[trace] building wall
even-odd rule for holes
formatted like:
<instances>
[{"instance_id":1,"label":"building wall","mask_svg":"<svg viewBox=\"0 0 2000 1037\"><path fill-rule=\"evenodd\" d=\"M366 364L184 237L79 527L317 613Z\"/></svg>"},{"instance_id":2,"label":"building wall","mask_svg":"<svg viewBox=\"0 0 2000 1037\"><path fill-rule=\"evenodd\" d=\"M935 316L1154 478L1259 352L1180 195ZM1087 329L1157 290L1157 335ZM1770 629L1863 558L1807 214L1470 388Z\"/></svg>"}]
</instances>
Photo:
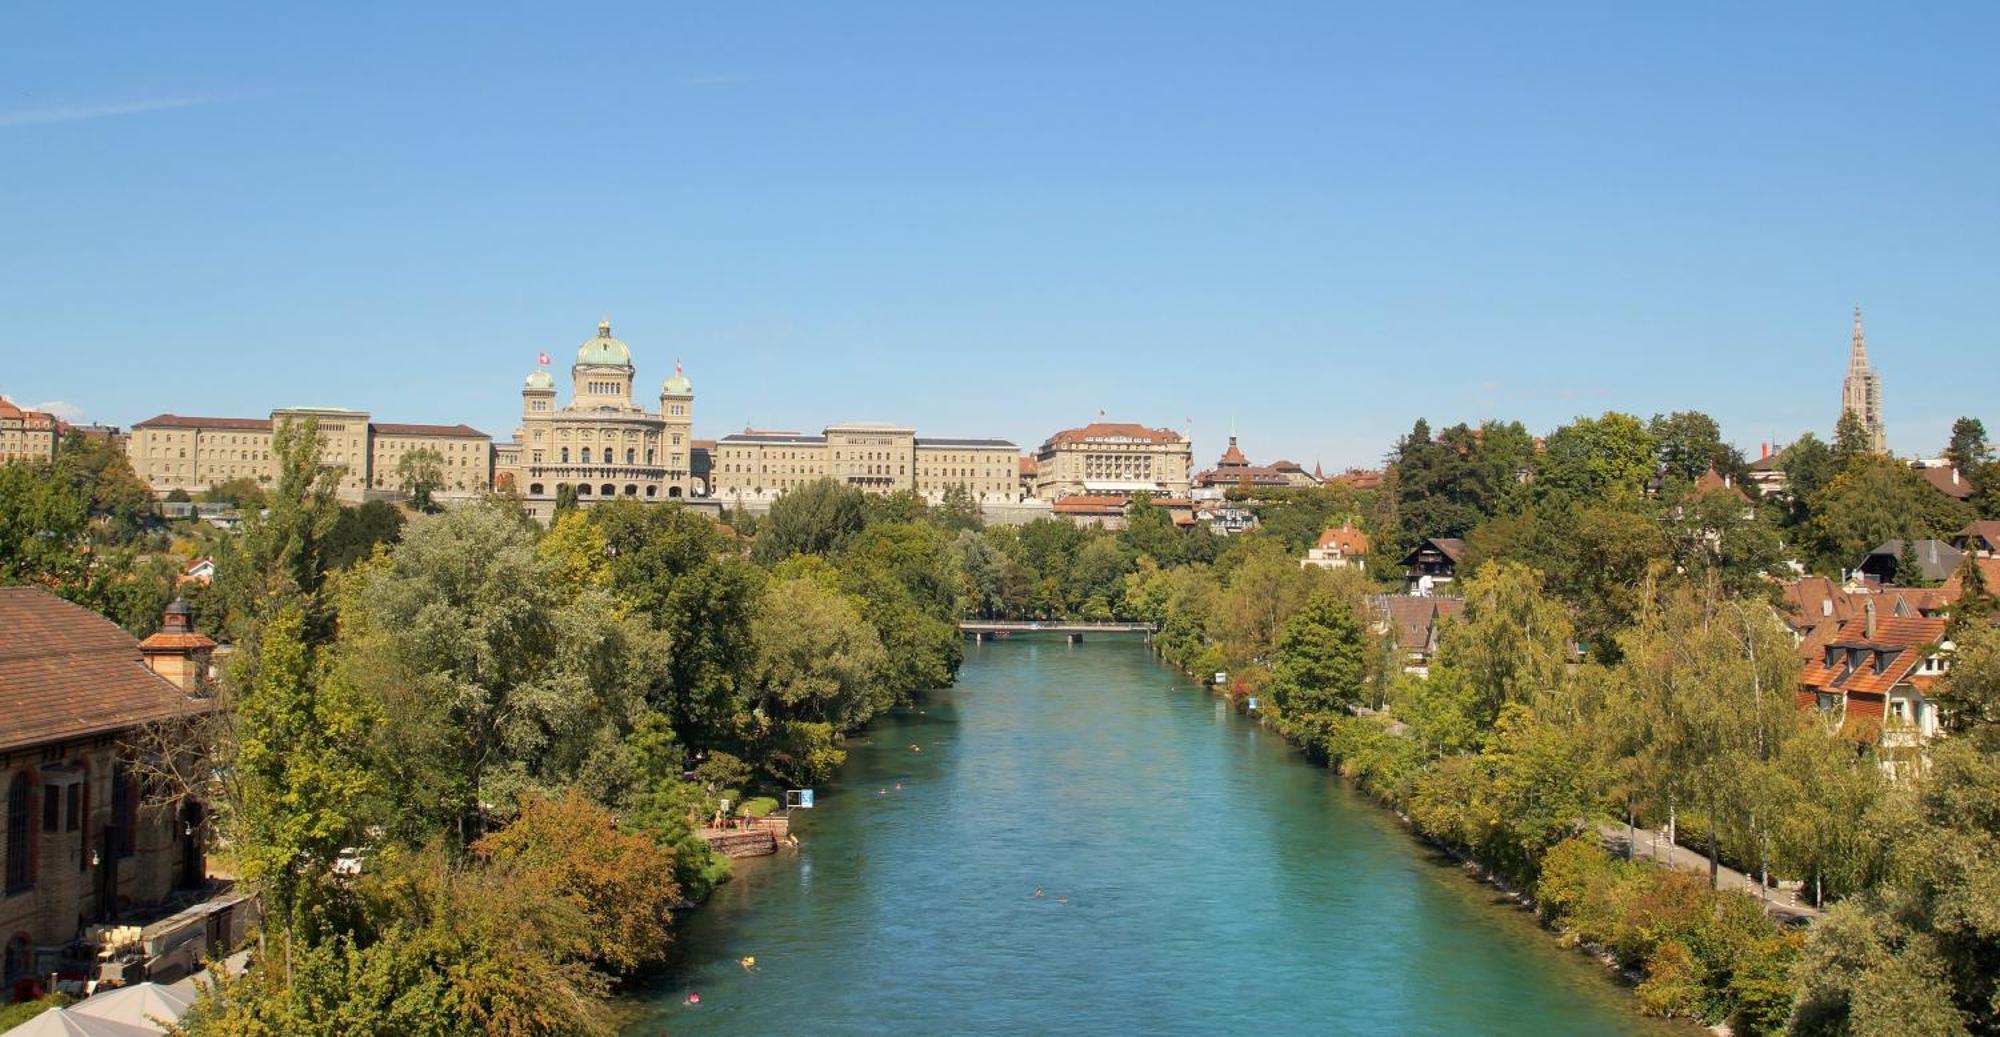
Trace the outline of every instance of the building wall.
<instances>
[{"instance_id":1,"label":"building wall","mask_svg":"<svg viewBox=\"0 0 2000 1037\"><path fill-rule=\"evenodd\" d=\"M1152 482L1160 493L1182 498L1190 494L1191 444L1184 437L1142 436L1116 434L1079 436L1061 432L1041 447L1037 454L1036 496L1053 500L1087 493L1086 482Z\"/></svg>"},{"instance_id":2,"label":"building wall","mask_svg":"<svg viewBox=\"0 0 2000 1037\"><path fill-rule=\"evenodd\" d=\"M116 744L107 738L88 743L29 748L0 756L0 827L6 823L7 801L17 775L26 775L30 784L29 842L34 866L33 887L9 894L0 886L0 946L24 934L32 946L64 944L77 937L81 923L95 922L105 912L100 890L107 868L115 868L115 910L163 902L182 876L191 840L184 834L184 825L173 805L145 806L137 779L128 775L123 792L134 806L130 854L109 860L104 832L119 814L114 799ZM0 877L7 873L8 841L0 838ZM53 832L47 823L49 788L55 788ZM77 787L74 811L70 799L69 787Z\"/></svg>"},{"instance_id":3,"label":"building wall","mask_svg":"<svg viewBox=\"0 0 2000 1037\"><path fill-rule=\"evenodd\" d=\"M720 438L713 452L712 495L731 500L767 500L820 479L831 478L869 493L885 493L912 490L935 502L954 486L963 486L974 501L986 504L1017 500L1018 448L1003 440L924 440L908 428L887 425L847 424L831 426L819 437L787 433L749 432Z\"/></svg>"},{"instance_id":4,"label":"building wall","mask_svg":"<svg viewBox=\"0 0 2000 1037\"><path fill-rule=\"evenodd\" d=\"M444 493L472 493L483 492L492 488L493 450L488 438L455 435L404 433L378 433L371 438L370 446L371 488L379 491L399 489L401 482L398 469L403 458L414 451L428 448L440 456Z\"/></svg>"},{"instance_id":5,"label":"building wall","mask_svg":"<svg viewBox=\"0 0 2000 1037\"><path fill-rule=\"evenodd\" d=\"M127 456L137 476L161 496L178 489L194 495L231 479L249 478L266 487L276 484L281 463L273 453L274 428L288 421L317 420L322 463L345 468L336 491L341 500L357 504L370 494L397 490L396 462L408 451L422 447L436 450L444 460L445 492L479 493L492 487L493 456L491 438L460 426L401 426L399 431L378 433L368 413L354 410L293 408L273 411L270 419L203 418L168 415L135 424L126 443Z\"/></svg>"},{"instance_id":6,"label":"building wall","mask_svg":"<svg viewBox=\"0 0 2000 1037\"><path fill-rule=\"evenodd\" d=\"M41 412L20 410L9 405L0 405L0 464L17 461L38 462L44 463L53 461L59 441L58 424L52 415Z\"/></svg>"},{"instance_id":7,"label":"building wall","mask_svg":"<svg viewBox=\"0 0 2000 1037\"><path fill-rule=\"evenodd\" d=\"M608 395L608 387L629 386L629 374L619 377L579 365L574 374L576 404L557 408L554 389L523 389L522 423L516 434L516 444L509 452L514 464L495 466L501 476L511 476L515 489L538 515L555 500L564 485L575 488L580 502L619 498L655 501L692 498L695 491L691 465L693 394L662 394L659 412L645 411L626 399L621 403Z\"/></svg>"}]
</instances>

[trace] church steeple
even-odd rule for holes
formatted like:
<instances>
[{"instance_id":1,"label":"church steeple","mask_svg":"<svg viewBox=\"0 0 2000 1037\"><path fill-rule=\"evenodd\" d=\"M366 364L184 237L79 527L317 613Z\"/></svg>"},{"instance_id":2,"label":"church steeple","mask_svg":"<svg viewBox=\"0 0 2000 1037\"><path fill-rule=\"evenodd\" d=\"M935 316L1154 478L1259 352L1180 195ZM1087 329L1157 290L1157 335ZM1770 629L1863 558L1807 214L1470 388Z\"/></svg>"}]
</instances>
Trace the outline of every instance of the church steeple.
<instances>
[{"instance_id":1,"label":"church steeple","mask_svg":"<svg viewBox=\"0 0 2000 1037\"><path fill-rule=\"evenodd\" d=\"M1849 366L1842 388L1842 412L1856 414L1868 433L1872 450L1877 453L1886 452L1886 440L1883 423L1880 382L1867 357L1860 306L1855 306L1853 322Z\"/></svg>"}]
</instances>

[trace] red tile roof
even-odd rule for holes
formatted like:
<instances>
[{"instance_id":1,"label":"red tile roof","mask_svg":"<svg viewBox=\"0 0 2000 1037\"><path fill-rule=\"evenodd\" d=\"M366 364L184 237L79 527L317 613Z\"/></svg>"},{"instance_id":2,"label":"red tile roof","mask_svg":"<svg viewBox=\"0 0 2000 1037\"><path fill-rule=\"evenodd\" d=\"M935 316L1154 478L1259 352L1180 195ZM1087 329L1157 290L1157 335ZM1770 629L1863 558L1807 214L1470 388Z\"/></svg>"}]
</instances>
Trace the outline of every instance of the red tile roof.
<instances>
[{"instance_id":1,"label":"red tile roof","mask_svg":"<svg viewBox=\"0 0 2000 1037\"><path fill-rule=\"evenodd\" d=\"M1134 423L1119 423L1097 422L1079 428L1062 430L1050 437L1045 446L1064 445L1086 441L1116 438L1134 439L1146 442L1161 443L1176 443L1188 441L1181 433L1168 428L1153 429Z\"/></svg>"},{"instance_id":2,"label":"red tile roof","mask_svg":"<svg viewBox=\"0 0 2000 1037\"><path fill-rule=\"evenodd\" d=\"M1038 462L1033 456L1021 455L1018 460L1018 474L1023 475L1033 475L1038 474L1039 468Z\"/></svg>"},{"instance_id":3,"label":"red tile roof","mask_svg":"<svg viewBox=\"0 0 2000 1037\"><path fill-rule=\"evenodd\" d=\"M1951 543L1962 550L2000 550L2000 521L1990 520L1976 520L1952 536Z\"/></svg>"},{"instance_id":4,"label":"red tile roof","mask_svg":"<svg viewBox=\"0 0 2000 1037\"><path fill-rule=\"evenodd\" d=\"M1122 515L1129 499L1123 496L1099 495L1073 495L1058 499L1051 505L1054 513L1067 514Z\"/></svg>"},{"instance_id":5,"label":"red tile roof","mask_svg":"<svg viewBox=\"0 0 2000 1037\"><path fill-rule=\"evenodd\" d=\"M0 751L110 733L210 706L208 700L193 699L145 666L137 640L109 620L35 587L0 588L0 719Z\"/></svg>"},{"instance_id":6,"label":"red tile roof","mask_svg":"<svg viewBox=\"0 0 2000 1037\"><path fill-rule=\"evenodd\" d=\"M1366 554L1369 549L1369 540L1365 533L1351 525L1326 529L1319 538L1315 546L1321 550L1336 547L1347 555L1355 555Z\"/></svg>"},{"instance_id":7,"label":"red tile roof","mask_svg":"<svg viewBox=\"0 0 2000 1037\"><path fill-rule=\"evenodd\" d=\"M1733 492L1735 496L1745 502L1749 501L1748 495L1730 479L1721 475L1712 466L1695 481L1693 489L1696 496L1700 496L1719 491Z\"/></svg>"},{"instance_id":8,"label":"red tile roof","mask_svg":"<svg viewBox=\"0 0 2000 1037\"><path fill-rule=\"evenodd\" d=\"M217 429L270 431L273 425L269 419L186 416L164 413L132 425L133 429L157 428Z\"/></svg>"}]
</instances>

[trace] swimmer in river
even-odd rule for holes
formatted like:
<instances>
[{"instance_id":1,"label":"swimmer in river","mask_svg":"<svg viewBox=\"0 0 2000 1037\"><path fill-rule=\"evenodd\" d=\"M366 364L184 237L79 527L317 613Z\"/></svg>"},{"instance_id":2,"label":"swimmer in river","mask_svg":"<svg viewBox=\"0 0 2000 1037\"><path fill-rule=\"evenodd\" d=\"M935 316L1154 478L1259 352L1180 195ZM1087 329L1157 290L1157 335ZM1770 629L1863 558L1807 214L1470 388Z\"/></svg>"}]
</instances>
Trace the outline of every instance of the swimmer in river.
<instances>
[{"instance_id":1,"label":"swimmer in river","mask_svg":"<svg viewBox=\"0 0 2000 1037\"><path fill-rule=\"evenodd\" d=\"M693 1006L700 1004L701 999L699 993L689 993L684 1002L686 1005Z\"/></svg>"},{"instance_id":2,"label":"swimmer in river","mask_svg":"<svg viewBox=\"0 0 2000 1037\"><path fill-rule=\"evenodd\" d=\"M912 744L910 748L912 752L921 752L921 747L916 744Z\"/></svg>"},{"instance_id":3,"label":"swimmer in river","mask_svg":"<svg viewBox=\"0 0 2000 1037\"><path fill-rule=\"evenodd\" d=\"M753 956L746 956L741 959L739 963L745 971L755 971L757 967L756 958Z\"/></svg>"},{"instance_id":4,"label":"swimmer in river","mask_svg":"<svg viewBox=\"0 0 2000 1037\"><path fill-rule=\"evenodd\" d=\"M1068 898L1065 896L1060 896L1056 898L1057 903L1066 905L1068 902Z\"/></svg>"},{"instance_id":5,"label":"swimmer in river","mask_svg":"<svg viewBox=\"0 0 2000 1037\"><path fill-rule=\"evenodd\" d=\"M878 795L886 795L888 790L886 788L878 789Z\"/></svg>"},{"instance_id":6,"label":"swimmer in river","mask_svg":"<svg viewBox=\"0 0 2000 1037\"><path fill-rule=\"evenodd\" d=\"M897 783L893 786L895 790L900 791L903 789L902 783Z\"/></svg>"},{"instance_id":7,"label":"swimmer in river","mask_svg":"<svg viewBox=\"0 0 2000 1037\"><path fill-rule=\"evenodd\" d=\"M1038 886L1031 895L1031 897L1036 898L1044 897L1045 895L1044 890Z\"/></svg>"}]
</instances>

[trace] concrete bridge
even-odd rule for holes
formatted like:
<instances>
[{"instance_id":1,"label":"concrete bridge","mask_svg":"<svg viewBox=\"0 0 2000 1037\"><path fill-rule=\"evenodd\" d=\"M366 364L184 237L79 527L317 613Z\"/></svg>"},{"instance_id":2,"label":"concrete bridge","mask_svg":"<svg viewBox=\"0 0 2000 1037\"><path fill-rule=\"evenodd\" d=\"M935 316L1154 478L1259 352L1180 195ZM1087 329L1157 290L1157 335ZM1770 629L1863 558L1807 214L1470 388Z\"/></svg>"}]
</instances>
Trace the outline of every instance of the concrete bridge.
<instances>
[{"instance_id":1,"label":"concrete bridge","mask_svg":"<svg viewBox=\"0 0 2000 1037\"><path fill-rule=\"evenodd\" d=\"M995 620L966 620L959 624L961 631L981 641L1018 634L1037 634L1046 633L1063 634L1070 643L1081 642L1086 634L1137 634L1149 636L1154 632L1151 624L1130 622L1017 621Z\"/></svg>"}]
</instances>

